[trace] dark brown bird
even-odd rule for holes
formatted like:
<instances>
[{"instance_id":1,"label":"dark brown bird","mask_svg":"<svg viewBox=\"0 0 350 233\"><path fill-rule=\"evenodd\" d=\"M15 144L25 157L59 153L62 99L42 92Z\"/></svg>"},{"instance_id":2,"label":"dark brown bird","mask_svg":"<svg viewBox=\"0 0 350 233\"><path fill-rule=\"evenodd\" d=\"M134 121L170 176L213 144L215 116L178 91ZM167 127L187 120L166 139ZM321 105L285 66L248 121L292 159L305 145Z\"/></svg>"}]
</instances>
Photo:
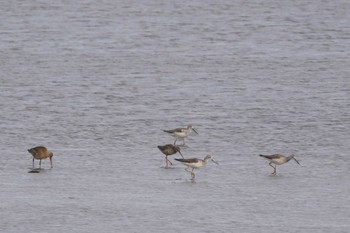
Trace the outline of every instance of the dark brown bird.
<instances>
[{"instance_id":1,"label":"dark brown bird","mask_svg":"<svg viewBox=\"0 0 350 233\"><path fill-rule=\"evenodd\" d=\"M44 159L49 158L50 160L50 165L52 169L53 165L52 167L52 161L53 153L51 151L47 150L47 148L43 146L39 146L29 149L28 150L29 153L32 154L33 158L33 169L34 167L34 159L38 159L40 160L39 164L39 168L41 168L41 160Z\"/></svg>"},{"instance_id":2,"label":"dark brown bird","mask_svg":"<svg viewBox=\"0 0 350 233\"><path fill-rule=\"evenodd\" d=\"M167 145L159 146L158 145L159 150L165 155L166 165L167 168L168 166L168 164L172 165L171 161L170 160L169 161L167 157L171 155L176 154L178 152L182 157L183 158L184 158L180 151L180 147L178 146L177 146L170 144L165 144Z\"/></svg>"}]
</instances>

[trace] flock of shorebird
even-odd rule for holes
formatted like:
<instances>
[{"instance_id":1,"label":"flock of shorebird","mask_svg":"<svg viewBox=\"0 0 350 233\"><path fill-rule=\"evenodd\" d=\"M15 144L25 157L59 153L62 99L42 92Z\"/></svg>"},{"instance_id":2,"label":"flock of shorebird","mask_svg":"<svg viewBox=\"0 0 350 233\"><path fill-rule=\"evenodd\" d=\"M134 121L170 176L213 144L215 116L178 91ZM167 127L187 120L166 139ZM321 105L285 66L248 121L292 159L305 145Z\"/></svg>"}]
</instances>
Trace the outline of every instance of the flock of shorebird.
<instances>
[{"instance_id":1,"label":"flock of shorebird","mask_svg":"<svg viewBox=\"0 0 350 233\"><path fill-rule=\"evenodd\" d=\"M191 180L194 181L195 177L194 169L197 169L202 167L207 164L208 161L211 161L217 164L219 164L210 156L212 155L207 155L204 159L192 158L187 158L189 159L184 158L180 150L180 145L176 145L177 140L182 140L182 146L186 145L185 144L185 138L189 136L189 134L193 131L197 134L199 133L191 126L193 125L188 125L187 128L177 128L169 130L162 130L175 138L174 144L167 144L162 146L158 146L159 150L165 155L166 166L167 168L169 164L172 165L172 164L168 158L168 156L178 153L182 156L182 160L181 158L175 158L175 160L180 162L185 165L186 165L186 167L185 171L190 172L191 174Z\"/></svg>"},{"instance_id":2,"label":"flock of shorebird","mask_svg":"<svg viewBox=\"0 0 350 233\"><path fill-rule=\"evenodd\" d=\"M185 159L181 152L180 146L185 146L185 138L189 136L192 131L198 134L198 132L191 126L193 125L188 125L187 128L179 128L168 130L162 130L165 132L176 138L173 144L169 144L158 146L159 150L165 155L166 168L167 167L172 164L168 157L169 156L178 153L182 156L182 159L176 157L175 160L180 162L186 166L186 171L191 173L191 180L195 180L195 175L194 170L202 167L207 164L208 160L218 164L211 156L212 155L208 155L203 159L193 158ZM273 175L276 175L276 166L283 164L293 159L300 165L300 163L294 157L294 155L286 156L279 154L275 154L271 155L259 155L269 161L269 165L273 168ZM182 145L176 145L177 140L182 140ZM275 163L275 166L271 165Z\"/></svg>"},{"instance_id":3,"label":"flock of shorebird","mask_svg":"<svg viewBox=\"0 0 350 233\"><path fill-rule=\"evenodd\" d=\"M183 157L181 158L175 158L175 160L180 162L186 166L185 171L191 173L191 180L194 181L195 177L194 169L198 169L206 165L209 160L217 164L218 164L210 155L206 155L204 159L192 158L184 158L181 152L181 147L185 145L185 138L189 136L193 130L197 134L199 133L191 126L193 125L188 125L187 128L179 128L168 130L162 130L175 138L174 144L170 144L162 145L158 146L159 150L165 155L166 169L169 165L172 165L171 161L168 158L168 156L178 153ZM33 157L33 168L32 172L38 171L34 169L34 161L35 159L39 160L39 169L41 169L41 160L49 158L50 160L50 166L52 169L52 161L53 153L43 146L38 146L27 150ZM270 165L273 169L272 175L276 175L276 166L286 163L292 159L300 165L299 160L295 159L294 155L286 156L281 154L265 155L259 155L268 160ZM182 140L182 144L177 146L176 142L179 140ZM271 165L275 163L275 166Z\"/></svg>"}]
</instances>

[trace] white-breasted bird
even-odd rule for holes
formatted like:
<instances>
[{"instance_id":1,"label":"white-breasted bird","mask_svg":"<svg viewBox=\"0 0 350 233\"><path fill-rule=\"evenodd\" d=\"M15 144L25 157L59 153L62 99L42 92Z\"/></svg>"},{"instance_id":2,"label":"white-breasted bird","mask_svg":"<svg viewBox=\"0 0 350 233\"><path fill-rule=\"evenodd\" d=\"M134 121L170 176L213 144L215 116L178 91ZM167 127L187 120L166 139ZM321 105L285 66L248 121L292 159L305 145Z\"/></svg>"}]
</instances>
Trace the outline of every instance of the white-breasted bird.
<instances>
[{"instance_id":1,"label":"white-breasted bird","mask_svg":"<svg viewBox=\"0 0 350 233\"><path fill-rule=\"evenodd\" d=\"M217 164L219 164L214 160L212 159L211 155L207 155L204 159L193 158L185 159L179 159L175 158L176 161L178 161L187 166L185 170L191 173L191 180L194 180L195 178L195 176L194 169L198 169L206 165L209 160L210 162L210 160ZM187 170L191 168L193 169L191 170Z\"/></svg>"},{"instance_id":2,"label":"white-breasted bird","mask_svg":"<svg viewBox=\"0 0 350 233\"><path fill-rule=\"evenodd\" d=\"M265 155L261 155L260 153L260 156L270 161L269 165L274 169L272 174L275 175L276 175L276 166L279 165L283 164L293 159L300 165L299 161L294 158L294 155L286 156L281 154ZM272 164L272 163L276 165L274 167Z\"/></svg>"},{"instance_id":3,"label":"white-breasted bird","mask_svg":"<svg viewBox=\"0 0 350 233\"><path fill-rule=\"evenodd\" d=\"M174 146L175 145L177 140L180 139L183 141L183 145L185 145L185 141L184 139L193 131L197 134L199 133L191 126L193 125L188 125L187 128L178 128L167 130L162 130L165 132L176 138L174 142Z\"/></svg>"}]
</instances>

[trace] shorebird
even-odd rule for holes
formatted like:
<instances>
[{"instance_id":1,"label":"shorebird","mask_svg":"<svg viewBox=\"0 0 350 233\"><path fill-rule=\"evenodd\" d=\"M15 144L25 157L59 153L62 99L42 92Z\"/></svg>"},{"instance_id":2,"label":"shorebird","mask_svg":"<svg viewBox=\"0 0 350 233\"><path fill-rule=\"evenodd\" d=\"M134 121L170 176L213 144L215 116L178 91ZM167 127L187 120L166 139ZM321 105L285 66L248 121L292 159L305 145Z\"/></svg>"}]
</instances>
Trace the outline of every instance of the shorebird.
<instances>
[{"instance_id":1,"label":"shorebird","mask_svg":"<svg viewBox=\"0 0 350 233\"><path fill-rule=\"evenodd\" d=\"M34 167L34 159L38 159L40 160L39 164L39 168L41 168L41 160L44 159L49 158L50 160L50 165L52 169L53 165L52 167L52 161L53 153L51 151L47 150L47 148L43 146L39 146L29 149L28 150L29 153L32 154L33 158L33 169Z\"/></svg>"},{"instance_id":2,"label":"shorebird","mask_svg":"<svg viewBox=\"0 0 350 233\"><path fill-rule=\"evenodd\" d=\"M270 161L269 165L274 169L272 174L275 175L276 175L276 167L277 165L281 165L293 159L300 165L300 164L294 157L294 155L286 156L280 154L266 155L261 155L260 153L260 156ZM272 164L272 163L276 165L274 167Z\"/></svg>"},{"instance_id":3,"label":"shorebird","mask_svg":"<svg viewBox=\"0 0 350 233\"><path fill-rule=\"evenodd\" d=\"M184 140L192 131L192 130L197 134L199 133L191 126L193 125L188 125L187 128L179 128L168 130L162 130L165 132L176 138L174 142L174 145L176 145L176 141L179 139L182 139L183 143L182 145L185 145L185 140Z\"/></svg>"},{"instance_id":4,"label":"shorebird","mask_svg":"<svg viewBox=\"0 0 350 233\"><path fill-rule=\"evenodd\" d=\"M195 177L194 169L198 169L202 167L207 164L207 162L211 160L213 162L217 164L219 164L214 160L212 159L211 155L207 155L204 159L193 158L187 159L179 159L175 158L176 161L178 161L187 166L185 170L188 172L190 172L192 177L191 179L192 181L196 178ZM192 170L188 170L188 169L192 168Z\"/></svg>"},{"instance_id":5,"label":"shorebird","mask_svg":"<svg viewBox=\"0 0 350 233\"><path fill-rule=\"evenodd\" d=\"M165 144L167 145L159 146L158 145L158 149L165 155L166 167L168 167L168 163L170 163L170 165L172 165L171 161L167 158L169 156L177 153L178 152L182 157L183 158L184 158L180 151L180 147L175 145L169 144Z\"/></svg>"}]
</instances>

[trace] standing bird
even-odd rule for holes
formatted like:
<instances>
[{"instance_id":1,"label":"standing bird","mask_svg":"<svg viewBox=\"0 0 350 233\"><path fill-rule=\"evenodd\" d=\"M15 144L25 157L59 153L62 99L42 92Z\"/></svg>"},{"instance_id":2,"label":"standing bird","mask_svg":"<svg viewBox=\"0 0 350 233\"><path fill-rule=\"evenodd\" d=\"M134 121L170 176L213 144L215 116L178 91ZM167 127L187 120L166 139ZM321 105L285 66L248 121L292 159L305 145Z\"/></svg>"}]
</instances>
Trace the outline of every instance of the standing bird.
<instances>
[{"instance_id":1,"label":"standing bird","mask_svg":"<svg viewBox=\"0 0 350 233\"><path fill-rule=\"evenodd\" d=\"M166 167L168 167L168 164L169 162L171 166L172 164L170 160L169 161L167 157L171 155L178 153L176 152L180 153L180 156L181 154L182 158L184 158L180 151L180 147L178 146L177 146L170 144L165 144L167 145L159 146L158 145L159 150L165 155Z\"/></svg>"},{"instance_id":2,"label":"standing bird","mask_svg":"<svg viewBox=\"0 0 350 233\"><path fill-rule=\"evenodd\" d=\"M29 153L32 154L33 158L33 169L34 167L34 159L38 159L40 160L39 164L39 168L41 168L41 160L44 159L49 158L50 160L50 165L52 169L53 165L52 167L52 161L53 153L51 151L47 150L47 148L43 146L39 146L29 149L28 150Z\"/></svg>"},{"instance_id":3,"label":"standing bird","mask_svg":"<svg viewBox=\"0 0 350 233\"><path fill-rule=\"evenodd\" d=\"M269 165L274 169L272 174L275 175L276 175L276 166L279 165L283 164L293 159L300 165L300 164L294 157L294 155L286 156L280 154L266 155L261 155L260 153L260 156L270 161ZM272 164L273 162L275 165L274 167Z\"/></svg>"},{"instance_id":4,"label":"standing bird","mask_svg":"<svg viewBox=\"0 0 350 233\"><path fill-rule=\"evenodd\" d=\"M165 132L176 138L174 142L174 145L176 145L176 141L179 139L182 139L183 143L182 145L185 145L185 141L184 140L192 131L192 130L197 134L198 134L196 130L191 126L193 125L188 125L187 128L179 128L168 130L162 130Z\"/></svg>"},{"instance_id":5,"label":"standing bird","mask_svg":"<svg viewBox=\"0 0 350 233\"><path fill-rule=\"evenodd\" d=\"M194 169L198 169L202 167L207 164L207 162L211 160L213 162L217 164L218 164L217 162L212 159L211 155L207 155L204 159L193 158L187 159L177 159L175 158L176 161L178 161L187 166L185 170L185 171L190 172L192 177L191 180L194 181L195 177ZM191 170L187 170L191 168L193 169Z\"/></svg>"}]
</instances>

